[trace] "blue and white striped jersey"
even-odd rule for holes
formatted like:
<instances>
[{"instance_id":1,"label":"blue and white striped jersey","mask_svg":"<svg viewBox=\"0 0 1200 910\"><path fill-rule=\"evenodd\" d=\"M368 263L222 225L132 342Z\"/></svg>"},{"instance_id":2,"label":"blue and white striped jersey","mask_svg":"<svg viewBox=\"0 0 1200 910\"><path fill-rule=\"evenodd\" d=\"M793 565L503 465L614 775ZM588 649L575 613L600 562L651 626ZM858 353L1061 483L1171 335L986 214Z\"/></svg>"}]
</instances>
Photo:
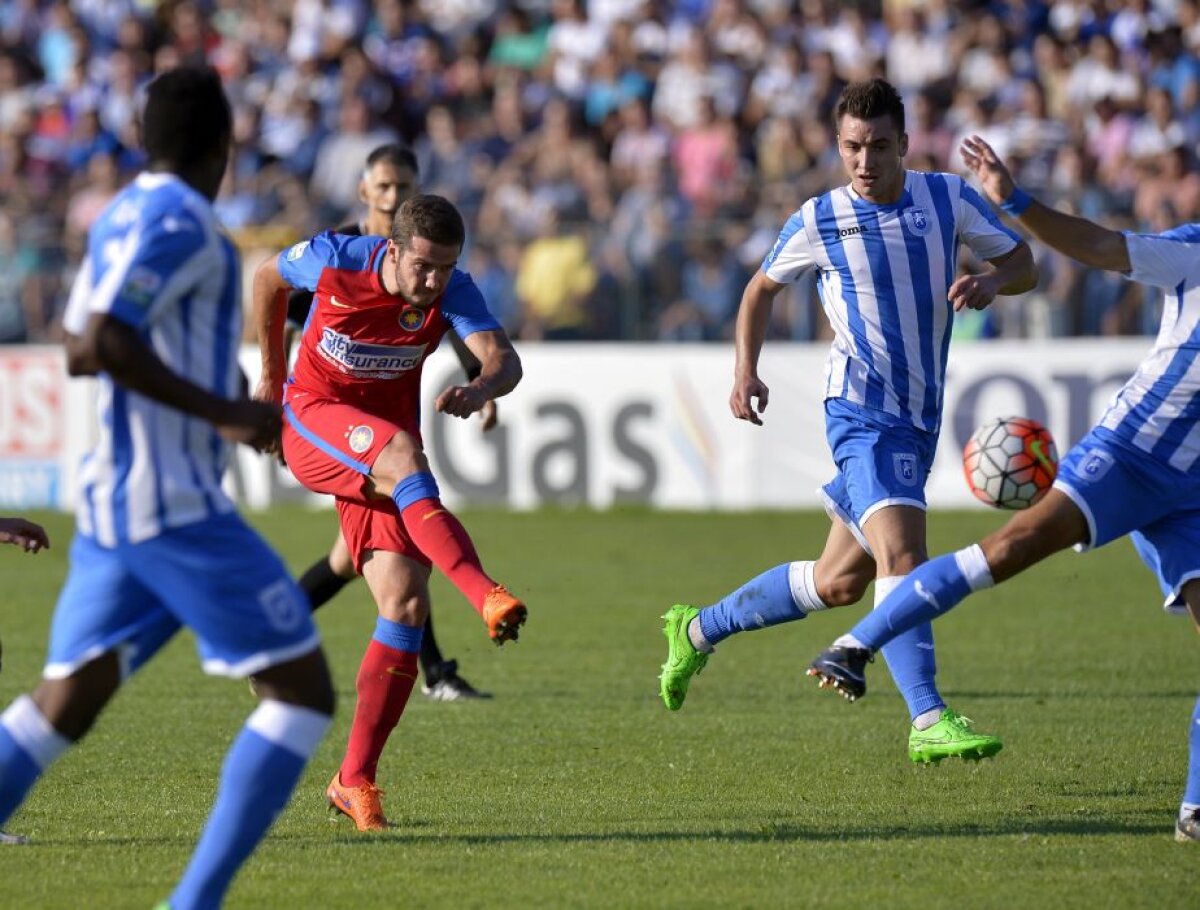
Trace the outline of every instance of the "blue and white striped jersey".
<instances>
[{"instance_id":1,"label":"blue and white striped jersey","mask_svg":"<svg viewBox=\"0 0 1200 910\"><path fill-rule=\"evenodd\" d=\"M1010 252L1021 241L1002 225L982 197L956 175L907 171L903 195L896 205L879 205L862 200L848 185L809 200L790 217L761 267L766 276L781 284L793 281L809 268L818 268L818 290L835 335L826 367L825 397L843 399L898 416L927 431L939 430L953 311L946 294L954 281L960 241L965 242L980 258L993 259Z\"/></svg>"},{"instance_id":2,"label":"blue and white striped jersey","mask_svg":"<svg viewBox=\"0 0 1200 910\"><path fill-rule=\"evenodd\" d=\"M237 357L242 325L240 267L234 244L221 232L207 199L172 174L142 173L108 205L90 230L86 250L63 321L68 332L82 334L91 313L106 313L136 328L148 345L171 369L213 393L229 399L239 397L242 379ZM98 439L80 466L76 495L78 531L106 546L147 540L166 530L235 509L220 484L231 450L212 425L119 386L103 373L99 378Z\"/></svg>"},{"instance_id":3,"label":"blue and white striped jersey","mask_svg":"<svg viewBox=\"0 0 1200 910\"><path fill-rule=\"evenodd\" d=\"M1163 316L1154 347L1110 404L1098 425L1112 431L1120 440L1183 472L1200 475L1200 330L1200 224L1188 224L1157 235L1126 233L1131 268L1128 278L1164 290Z\"/></svg>"}]
</instances>

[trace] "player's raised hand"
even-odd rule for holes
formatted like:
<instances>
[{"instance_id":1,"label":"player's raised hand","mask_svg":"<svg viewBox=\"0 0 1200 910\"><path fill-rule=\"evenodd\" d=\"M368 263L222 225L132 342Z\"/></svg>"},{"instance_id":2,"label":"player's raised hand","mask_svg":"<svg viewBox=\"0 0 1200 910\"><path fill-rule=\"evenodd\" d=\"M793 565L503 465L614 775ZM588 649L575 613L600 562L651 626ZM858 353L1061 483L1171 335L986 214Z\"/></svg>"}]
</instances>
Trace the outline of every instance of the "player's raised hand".
<instances>
[{"instance_id":1,"label":"player's raised hand","mask_svg":"<svg viewBox=\"0 0 1200 910\"><path fill-rule=\"evenodd\" d=\"M748 421L755 425L763 425L759 415L765 411L769 397L769 387L756 376L748 376L736 378L729 402L731 411L735 418Z\"/></svg>"},{"instance_id":2,"label":"player's raised hand","mask_svg":"<svg viewBox=\"0 0 1200 910\"><path fill-rule=\"evenodd\" d=\"M0 518L0 543L13 544L21 547L27 552L34 553L50 547L50 542L47 534L43 527L35 523L22 518Z\"/></svg>"},{"instance_id":3,"label":"player's raised hand","mask_svg":"<svg viewBox=\"0 0 1200 910\"><path fill-rule=\"evenodd\" d=\"M435 409L440 412L462 418L466 418L483 409L489 399L485 392L473 384L449 386L435 399Z\"/></svg>"},{"instance_id":4,"label":"player's raised hand","mask_svg":"<svg viewBox=\"0 0 1200 910\"><path fill-rule=\"evenodd\" d=\"M964 139L960 148L960 154L967 168L976 175L986 195L997 204L1002 203L1011 196L1015 188L1015 183L1006 166L991 147L979 135L973 135Z\"/></svg>"},{"instance_id":5,"label":"player's raised hand","mask_svg":"<svg viewBox=\"0 0 1200 910\"><path fill-rule=\"evenodd\" d=\"M278 453L281 447L282 411L279 405L272 402L247 399L229 402L216 424L218 430L223 437L231 441L248 445L261 452Z\"/></svg>"},{"instance_id":6,"label":"player's raised hand","mask_svg":"<svg viewBox=\"0 0 1200 910\"><path fill-rule=\"evenodd\" d=\"M965 309L983 310L995 299L998 290L994 279L987 274L967 274L959 277L951 286L948 292L948 298L956 312Z\"/></svg>"}]
</instances>

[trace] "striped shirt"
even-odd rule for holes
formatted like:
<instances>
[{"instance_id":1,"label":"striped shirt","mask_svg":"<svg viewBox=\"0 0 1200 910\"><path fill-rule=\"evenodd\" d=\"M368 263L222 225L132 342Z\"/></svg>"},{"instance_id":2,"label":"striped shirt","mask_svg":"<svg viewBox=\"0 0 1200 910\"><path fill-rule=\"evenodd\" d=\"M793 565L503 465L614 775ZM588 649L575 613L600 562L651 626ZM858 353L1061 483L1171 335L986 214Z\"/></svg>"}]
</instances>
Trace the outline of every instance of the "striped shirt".
<instances>
[{"instance_id":1,"label":"striped shirt","mask_svg":"<svg viewBox=\"0 0 1200 910\"><path fill-rule=\"evenodd\" d=\"M1011 252L1021 240L1002 225L980 195L955 175L907 171L902 197L896 204L880 205L862 200L848 185L809 200L789 218L761 270L777 283L792 283L808 268L817 268L819 294L835 335L826 366L825 398L838 398L895 415L926 431L937 432L940 424L953 311L947 295L954 281L960 241L982 258L991 260Z\"/></svg>"},{"instance_id":2,"label":"striped shirt","mask_svg":"<svg viewBox=\"0 0 1200 910\"><path fill-rule=\"evenodd\" d=\"M135 328L149 347L171 369L214 394L230 399L241 397L243 381L237 358L242 325L240 268L235 246L220 230L207 199L172 174L142 173L108 205L90 230L85 254L63 320L68 333L82 334L91 313L105 313ZM220 486L231 449L211 424L124 388L103 373L99 376L98 437L79 470L76 504L78 531L107 547L147 540L166 530L232 511L235 507Z\"/></svg>"},{"instance_id":3,"label":"striped shirt","mask_svg":"<svg viewBox=\"0 0 1200 910\"><path fill-rule=\"evenodd\" d=\"M1098 423L1122 441L1187 474L1200 475L1200 344L1200 224L1188 224L1157 235L1126 233L1131 269L1129 279L1164 290L1163 316L1154 347L1115 397Z\"/></svg>"}]
</instances>

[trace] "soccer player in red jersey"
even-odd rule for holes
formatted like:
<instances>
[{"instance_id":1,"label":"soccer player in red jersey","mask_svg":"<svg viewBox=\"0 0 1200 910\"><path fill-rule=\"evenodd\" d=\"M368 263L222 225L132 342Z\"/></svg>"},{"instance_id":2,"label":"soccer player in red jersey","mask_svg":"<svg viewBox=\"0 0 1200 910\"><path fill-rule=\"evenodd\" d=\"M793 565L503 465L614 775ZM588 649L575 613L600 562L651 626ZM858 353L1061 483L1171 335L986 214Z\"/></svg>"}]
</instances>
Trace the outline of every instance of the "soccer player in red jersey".
<instances>
[{"instance_id":1,"label":"soccer player in red jersey","mask_svg":"<svg viewBox=\"0 0 1200 910\"><path fill-rule=\"evenodd\" d=\"M388 236L398 207L418 191L418 161L411 150L399 144L386 144L373 149L367 156L358 194L366 209L365 218L333 228L336 234ZM436 640L431 609L423 630L419 662L424 681L421 692L434 701L453 701L468 698L491 698L490 694L476 689L459 674L457 660L445 658ZM340 531L329 552L313 562L300 576L299 583L315 612L359 574ZM287 312L289 341L285 349L290 350L290 334L301 331L309 316L314 297L312 291L302 288L288 294ZM480 365L455 333L450 333L449 339L469 381L479 374ZM497 424L497 406L489 399L480 412L482 430L488 431Z\"/></svg>"},{"instance_id":2,"label":"soccer player in red jersey","mask_svg":"<svg viewBox=\"0 0 1200 910\"><path fill-rule=\"evenodd\" d=\"M380 755L407 702L415 681L424 620L429 611L429 564L436 565L481 614L496 644L515 639L527 613L524 604L486 574L466 530L442 502L420 442L419 399L422 364L448 330L456 333L480 362L480 374L467 384L450 386L435 399L436 410L464 419L481 410L487 401L511 392L521 378L520 359L470 277L455 268L466 236L461 214L443 197L417 194L399 208L389 238L322 233L265 261L256 271L253 292L263 369L255 397L283 402L286 417L281 450L292 472L309 490L334 495L345 541L377 604L380 617L357 676L357 703L346 756L326 791L331 806L351 817L361 831L387 827L375 781ZM287 380L283 338L288 289L308 288L315 296L292 375Z\"/></svg>"}]
</instances>

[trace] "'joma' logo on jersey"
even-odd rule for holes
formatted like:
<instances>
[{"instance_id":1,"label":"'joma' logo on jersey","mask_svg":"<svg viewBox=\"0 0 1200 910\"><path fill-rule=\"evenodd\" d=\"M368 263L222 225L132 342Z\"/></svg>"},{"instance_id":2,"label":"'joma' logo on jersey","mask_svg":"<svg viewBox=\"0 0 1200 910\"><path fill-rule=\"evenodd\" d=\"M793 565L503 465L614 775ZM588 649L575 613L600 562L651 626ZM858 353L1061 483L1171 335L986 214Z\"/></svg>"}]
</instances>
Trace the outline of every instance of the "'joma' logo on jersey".
<instances>
[{"instance_id":1,"label":"'joma' logo on jersey","mask_svg":"<svg viewBox=\"0 0 1200 910\"><path fill-rule=\"evenodd\" d=\"M867 228L857 225L847 228L839 228L838 233L841 238L845 238L850 236L863 234L867 233Z\"/></svg>"}]
</instances>

